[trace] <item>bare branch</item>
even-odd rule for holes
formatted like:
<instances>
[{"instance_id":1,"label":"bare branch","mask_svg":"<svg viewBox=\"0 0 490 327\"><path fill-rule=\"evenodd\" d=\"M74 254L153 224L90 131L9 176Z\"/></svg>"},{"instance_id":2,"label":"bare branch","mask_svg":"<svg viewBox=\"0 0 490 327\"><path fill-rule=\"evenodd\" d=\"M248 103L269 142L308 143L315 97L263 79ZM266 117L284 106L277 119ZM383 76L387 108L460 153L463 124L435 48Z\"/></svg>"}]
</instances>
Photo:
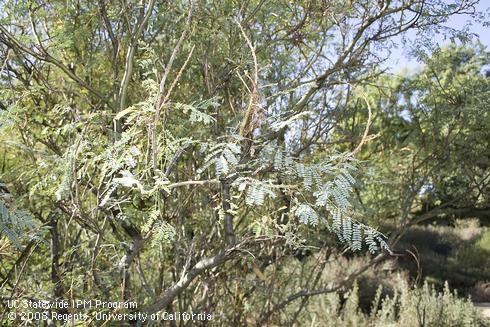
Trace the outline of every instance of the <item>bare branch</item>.
<instances>
[{"instance_id":1,"label":"bare branch","mask_svg":"<svg viewBox=\"0 0 490 327\"><path fill-rule=\"evenodd\" d=\"M130 45L126 57L125 68L118 95L119 108L118 109L119 112L125 109L127 96L127 91L132 73L133 72L134 58L138 43L140 37L144 28L150 17L153 10L155 4L155 0L150 0L147 9L146 14L139 16L138 22L133 31L131 36ZM115 134L117 139L122 130L120 119L114 119L114 128Z\"/></svg>"},{"instance_id":2,"label":"bare branch","mask_svg":"<svg viewBox=\"0 0 490 327\"><path fill-rule=\"evenodd\" d=\"M42 61L50 63L54 65L60 69L68 76L79 85L87 90L96 96L100 99L111 108L110 104L105 96L84 81L65 65L60 61L52 56L48 53L42 54L37 53L23 45L23 44L2 25L0 25L0 30L4 36L2 42L11 48L16 48L23 52L32 56Z\"/></svg>"},{"instance_id":3,"label":"bare branch","mask_svg":"<svg viewBox=\"0 0 490 327\"><path fill-rule=\"evenodd\" d=\"M273 308L264 314L260 319L259 324L264 325L268 320L272 314L286 307L287 305L296 300L305 297L310 297L316 295L325 294L335 292L352 283L357 277L363 273L370 267L380 262L386 258L388 254L386 253L381 253L369 262L364 265L348 276L343 279L335 285L321 289L313 290L303 290L293 294L289 296L284 300L277 304L273 306Z\"/></svg>"},{"instance_id":4,"label":"bare branch","mask_svg":"<svg viewBox=\"0 0 490 327\"><path fill-rule=\"evenodd\" d=\"M211 257L204 258L194 265L194 267L182 275L178 282L167 289L156 299L156 301L145 310L148 313L153 313L163 309L173 302L174 299L187 288L192 281L206 270L216 267L233 258L234 247L231 249L221 252Z\"/></svg>"},{"instance_id":5,"label":"bare branch","mask_svg":"<svg viewBox=\"0 0 490 327\"><path fill-rule=\"evenodd\" d=\"M252 132L253 128L254 118L258 113L260 109L259 104L259 100L260 98L258 90L258 65L255 48L247 35L244 30L240 22L236 21L236 23L239 27L242 35L246 41L252 55L254 66L254 73L252 83L252 88L248 90L250 91L249 103L240 127L240 136L247 137Z\"/></svg>"}]
</instances>

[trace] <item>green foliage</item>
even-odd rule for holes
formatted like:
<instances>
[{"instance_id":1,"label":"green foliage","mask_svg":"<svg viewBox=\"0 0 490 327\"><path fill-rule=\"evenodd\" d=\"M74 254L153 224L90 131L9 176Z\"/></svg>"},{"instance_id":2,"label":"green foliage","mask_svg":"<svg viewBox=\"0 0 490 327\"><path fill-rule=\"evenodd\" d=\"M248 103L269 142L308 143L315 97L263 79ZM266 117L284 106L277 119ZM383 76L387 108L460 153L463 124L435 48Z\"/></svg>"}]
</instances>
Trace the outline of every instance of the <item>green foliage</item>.
<instances>
[{"instance_id":1,"label":"green foliage","mask_svg":"<svg viewBox=\"0 0 490 327\"><path fill-rule=\"evenodd\" d=\"M20 251L27 241L34 240L42 241L42 234L45 229L40 226L39 222L34 219L30 214L24 211L14 209L10 211L7 207L5 202L0 198L0 235L6 236L9 242Z\"/></svg>"},{"instance_id":2,"label":"green foliage","mask_svg":"<svg viewBox=\"0 0 490 327\"><path fill-rule=\"evenodd\" d=\"M490 230L487 229L480 237L476 243L476 246L480 249L484 251L486 251L490 253Z\"/></svg>"},{"instance_id":3,"label":"green foliage","mask_svg":"<svg viewBox=\"0 0 490 327\"><path fill-rule=\"evenodd\" d=\"M485 326L486 322L480 312L475 308L469 300L460 299L456 293L450 291L447 284L442 292L437 291L426 283L420 288L411 288L405 283L401 283L396 289L394 295L381 299L381 288L378 289L376 297L373 302L369 313L362 312L358 306L359 297L357 283L345 296L345 301L342 305L341 296L335 292L321 297L319 301L308 306L308 312L301 321L301 325L342 326L401 326L405 327L420 326Z\"/></svg>"},{"instance_id":4,"label":"green foliage","mask_svg":"<svg viewBox=\"0 0 490 327\"><path fill-rule=\"evenodd\" d=\"M314 225L318 224L319 217L315 210L308 205L309 204L301 203L303 204L298 205L294 211L296 217L298 217L299 221L304 224L308 225L309 224Z\"/></svg>"},{"instance_id":5,"label":"green foliage","mask_svg":"<svg viewBox=\"0 0 490 327\"><path fill-rule=\"evenodd\" d=\"M488 53L480 44L469 46L450 45L437 51L432 57L426 59L420 71L414 72L405 71L394 77L381 76L376 87L366 88L366 92L373 103L375 118L370 131L378 137L365 147L361 157L369 161L372 168L370 176L364 175L361 182L365 186L361 195L363 203L370 208L373 221L381 221L388 217L391 223L399 226L438 207L445 208L444 213L430 215L431 219L447 217L474 217L488 219L488 215L481 215L473 208L487 208L489 200L488 175L488 145L490 125L489 106L490 93L487 70L489 60ZM347 126L337 132L344 137L360 131L364 128L363 124ZM351 109L353 117L366 117L356 104Z\"/></svg>"},{"instance_id":6,"label":"green foliage","mask_svg":"<svg viewBox=\"0 0 490 327\"><path fill-rule=\"evenodd\" d=\"M198 103L190 104L185 104L179 103L175 104L176 109L183 110L183 112L189 114L189 121L192 123L202 123L206 125L210 124L216 120L213 117L203 112L205 110L209 107L215 108L219 106L218 99L215 98L211 99L205 100Z\"/></svg>"},{"instance_id":7,"label":"green foliage","mask_svg":"<svg viewBox=\"0 0 490 327\"><path fill-rule=\"evenodd\" d=\"M275 185L268 183L253 181L247 191L246 204L263 204L266 193L272 198L276 197L273 189L290 188L293 184L295 190L302 190L295 193L292 198L291 215L297 217L300 223L313 226L323 225L336 234L340 241L349 245L352 250L361 250L363 241L373 253L381 249L389 249L383 235L374 229L351 218L354 211L351 202L351 194L356 181L352 175L357 169L355 159L341 155L333 155L323 158L317 163L304 163L293 157L286 150L269 143L262 151L259 160L259 164L273 163L273 168L280 176L283 183L291 183L287 185ZM239 190L245 190L247 179L237 179L240 184Z\"/></svg>"},{"instance_id":8,"label":"green foliage","mask_svg":"<svg viewBox=\"0 0 490 327\"><path fill-rule=\"evenodd\" d=\"M174 227L168 223L166 222L156 222L153 228L152 227L151 243L154 248L160 244L170 244L174 239L176 233Z\"/></svg>"},{"instance_id":9,"label":"green foliage","mask_svg":"<svg viewBox=\"0 0 490 327\"><path fill-rule=\"evenodd\" d=\"M238 156L240 153L240 147L235 143L219 143L215 144L203 143L201 146L201 151L203 152L207 151L209 152L204 159L204 165L198 169L198 173L202 173L209 167L213 165L215 166L215 171L216 177L223 177L227 175L232 170L237 166L238 162ZM206 149L209 147L209 150Z\"/></svg>"},{"instance_id":10,"label":"green foliage","mask_svg":"<svg viewBox=\"0 0 490 327\"><path fill-rule=\"evenodd\" d=\"M437 53L420 74L391 77L380 74L380 65L394 35L416 27L420 33L447 20L450 15L471 10L473 2L452 0L450 5L437 0L411 1L247 1L242 3L194 1L84 1L75 3L7 0L0 3L0 180L12 191L13 205L0 202L2 241L8 237L21 243L37 231L49 242L33 250L2 257L2 288L11 298L135 300L140 311L172 310L217 313L223 325L263 325L294 301L304 301L304 292L293 298L289 292L330 288L330 284L344 286L357 271L346 266L331 281L322 279L322 270L336 249L390 253L386 237L375 228L393 219L398 227L448 201L456 209L467 202L480 209L488 200L487 169L488 77L482 72L488 58L482 48L450 48ZM358 302L353 295L345 307L357 312ZM354 325L362 320L361 313L344 318ZM50 225L49 234L41 227ZM334 311L343 310L339 302Z\"/></svg>"},{"instance_id":11,"label":"green foliage","mask_svg":"<svg viewBox=\"0 0 490 327\"><path fill-rule=\"evenodd\" d=\"M236 183L239 183L238 188L239 191L243 191L246 188L247 191L245 201L247 205L264 205L265 197L268 196L272 199L276 198L276 193L274 192L272 183L250 179L247 180L242 178L243 179L237 179Z\"/></svg>"}]
</instances>

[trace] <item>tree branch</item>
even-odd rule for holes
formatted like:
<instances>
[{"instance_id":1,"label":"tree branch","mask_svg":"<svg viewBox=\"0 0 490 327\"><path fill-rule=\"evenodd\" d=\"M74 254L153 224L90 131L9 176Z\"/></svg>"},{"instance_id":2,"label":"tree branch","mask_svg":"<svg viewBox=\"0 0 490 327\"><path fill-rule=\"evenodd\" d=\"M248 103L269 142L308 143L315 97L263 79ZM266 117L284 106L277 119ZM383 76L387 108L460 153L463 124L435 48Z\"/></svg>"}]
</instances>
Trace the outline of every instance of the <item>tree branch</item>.
<instances>
[{"instance_id":1,"label":"tree branch","mask_svg":"<svg viewBox=\"0 0 490 327\"><path fill-rule=\"evenodd\" d=\"M119 108L118 107L119 112L125 109L127 96L127 91L132 73L133 72L134 58L138 43L140 37L144 28L150 17L154 7L155 0L150 0L146 13L143 17L143 11L139 18L137 24L134 29L131 36L130 45L126 57L124 74L121 83L119 90L118 96ZM114 119L114 131L117 139L119 134L122 132L122 127L120 119Z\"/></svg>"},{"instance_id":2,"label":"tree branch","mask_svg":"<svg viewBox=\"0 0 490 327\"><path fill-rule=\"evenodd\" d=\"M230 211L231 210L230 199L231 201L230 190L230 185L228 180L222 180L221 183L221 192L222 208L224 216L224 229L227 242L230 245L234 245L236 242L236 238L234 233L233 222L233 216Z\"/></svg>"},{"instance_id":3,"label":"tree branch","mask_svg":"<svg viewBox=\"0 0 490 327\"><path fill-rule=\"evenodd\" d=\"M190 270L182 275L178 282L167 289L158 297L154 303L144 310L146 312L150 314L156 312L165 308L172 303L175 298L184 291L193 280L206 270L216 267L231 259L236 248L234 247L217 254L211 257L207 257L202 259Z\"/></svg>"},{"instance_id":4,"label":"tree branch","mask_svg":"<svg viewBox=\"0 0 490 327\"><path fill-rule=\"evenodd\" d=\"M55 58L48 53L42 54L37 53L23 45L16 37L9 32L7 30L4 26L0 25L0 30L5 37L2 41L5 45L11 48L16 48L25 53L29 54L37 59L54 65L60 69L80 86L86 89L100 99L111 108L111 106L109 102L106 97L84 81L79 77L71 70L60 61Z\"/></svg>"},{"instance_id":5,"label":"tree branch","mask_svg":"<svg viewBox=\"0 0 490 327\"><path fill-rule=\"evenodd\" d=\"M310 297L316 295L325 294L337 291L346 286L350 284L360 275L364 272L370 267L380 262L386 258L388 254L386 253L381 253L368 263L346 277L336 285L328 287L322 289L312 290L302 290L289 296L284 300L273 306L273 308L264 314L260 318L258 325L265 325L271 315L277 311L281 310L289 304L294 301L301 298L306 297Z\"/></svg>"}]
</instances>

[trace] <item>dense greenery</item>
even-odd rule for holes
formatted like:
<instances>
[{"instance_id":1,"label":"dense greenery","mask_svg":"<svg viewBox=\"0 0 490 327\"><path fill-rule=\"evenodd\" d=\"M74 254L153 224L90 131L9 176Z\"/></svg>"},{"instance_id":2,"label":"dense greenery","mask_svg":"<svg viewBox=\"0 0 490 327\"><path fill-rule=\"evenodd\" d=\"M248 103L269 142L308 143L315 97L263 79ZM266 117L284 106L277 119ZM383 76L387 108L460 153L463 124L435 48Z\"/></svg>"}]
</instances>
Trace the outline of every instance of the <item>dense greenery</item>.
<instances>
[{"instance_id":1,"label":"dense greenery","mask_svg":"<svg viewBox=\"0 0 490 327\"><path fill-rule=\"evenodd\" d=\"M304 325L339 326L441 326L476 326L485 324L484 319L478 318L478 314L470 301L459 299L456 294L452 293L447 285L441 293L425 284L420 289L410 289L403 281L395 290L393 295L381 301L382 288L378 289L369 314L364 313L358 309L358 289L357 285L345 296L344 303L339 295L334 293L321 297L319 301L310 307L311 320L300 322Z\"/></svg>"},{"instance_id":2,"label":"dense greenery","mask_svg":"<svg viewBox=\"0 0 490 327\"><path fill-rule=\"evenodd\" d=\"M234 1L112 2L106 1L60 2L6 0L0 3L0 205L1 297L7 299L137 301L139 312L210 312L215 325L291 325L319 319L303 314L308 306L345 290L369 268L406 253L400 241L411 226L441 220L452 223L452 218L479 218L484 225L490 217L490 138L488 53L481 44L468 42L466 33L450 30L445 31L464 43L439 49L430 47L430 35L452 15L465 13L485 19L472 11L477 1L404 0L400 1ZM397 37L415 29L421 36L418 54L424 65L420 71L390 75L381 69ZM437 294L427 289L409 291L405 284L397 301L387 299L380 312L357 317L363 321L382 319L394 323L409 317L390 316L389 310L405 312L412 301L434 302ZM348 253L365 256L363 264L329 276L326 264ZM478 316L469 306L458 317L446 316L448 323L478 325ZM345 309L334 309L339 302L331 301L328 316L350 311L348 299ZM460 302L446 291L442 297L456 307ZM78 310L68 307L59 313L74 313ZM4 303L2 322L10 309ZM92 320L97 310L88 310Z\"/></svg>"},{"instance_id":3,"label":"dense greenery","mask_svg":"<svg viewBox=\"0 0 490 327\"><path fill-rule=\"evenodd\" d=\"M427 59L422 70L414 74L405 74L382 82L381 87L371 93L376 104L378 119L371 130L380 136L368 146L365 158L375 165L374 174L378 183L373 183L371 178L366 190L373 196L365 195L366 205L385 222L390 218L398 225L415 224L443 216L454 217L479 217L483 223L489 223L489 156L490 90L488 86L488 54L480 45L469 48L451 46L435 53L433 57ZM383 185L386 180L391 186Z\"/></svg>"}]
</instances>

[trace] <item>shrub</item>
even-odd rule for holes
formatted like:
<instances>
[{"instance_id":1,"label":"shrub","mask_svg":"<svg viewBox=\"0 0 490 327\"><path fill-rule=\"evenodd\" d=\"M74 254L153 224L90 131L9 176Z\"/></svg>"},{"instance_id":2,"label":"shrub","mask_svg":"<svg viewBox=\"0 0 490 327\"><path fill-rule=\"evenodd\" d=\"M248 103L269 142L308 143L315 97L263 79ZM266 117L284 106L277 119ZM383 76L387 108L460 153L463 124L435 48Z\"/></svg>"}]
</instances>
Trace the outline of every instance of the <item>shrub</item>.
<instances>
[{"instance_id":1,"label":"shrub","mask_svg":"<svg viewBox=\"0 0 490 327\"><path fill-rule=\"evenodd\" d=\"M472 304L470 300L458 298L456 293L450 291L447 282L442 292L438 292L434 287L425 282L421 288L410 288L406 282L402 282L396 287L393 296L382 297L382 287L378 288L377 295L373 301L370 313L363 313L358 306L359 300L358 287L357 283L343 298L337 293L328 294L310 302L310 304L298 325L305 326L324 326L328 327L343 326L395 326L399 327L426 326L458 326L488 326L488 322Z\"/></svg>"},{"instance_id":2,"label":"shrub","mask_svg":"<svg viewBox=\"0 0 490 327\"><path fill-rule=\"evenodd\" d=\"M471 297L474 302L490 302L490 282L489 282L480 281L475 284L471 290Z\"/></svg>"}]
</instances>

